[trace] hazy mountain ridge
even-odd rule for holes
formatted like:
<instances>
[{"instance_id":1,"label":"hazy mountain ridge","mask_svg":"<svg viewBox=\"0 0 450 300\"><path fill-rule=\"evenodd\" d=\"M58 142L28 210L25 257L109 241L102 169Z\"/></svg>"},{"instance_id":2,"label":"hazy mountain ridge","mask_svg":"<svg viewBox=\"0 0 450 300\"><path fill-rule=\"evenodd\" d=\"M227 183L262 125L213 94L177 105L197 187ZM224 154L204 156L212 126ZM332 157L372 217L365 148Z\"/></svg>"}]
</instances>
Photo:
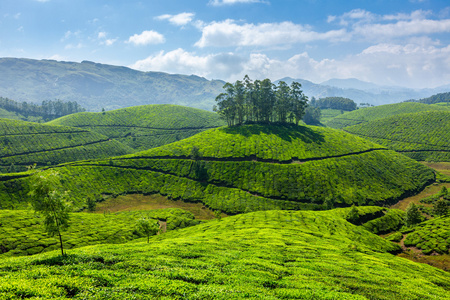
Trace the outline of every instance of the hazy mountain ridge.
<instances>
[{"instance_id":1,"label":"hazy mountain ridge","mask_svg":"<svg viewBox=\"0 0 450 300\"><path fill-rule=\"evenodd\" d=\"M371 83L358 80L353 78L349 79L331 79L320 84L316 84L310 81L301 79L295 79L288 77L279 80L284 81L289 84L294 81L300 82L303 88L303 92L309 97L321 98L328 97L343 97L353 99L357 104L362 103L369 103L375 105L381 105L401 102L406 100L423 98L450 90L450 85L441 86L431 89L412 89L394 86L381 86Z\"/></svg>"},{"instance_id":2,"label":"hazy mountain ridge","mask_svg":"<svg viewBox=\"0 0 450 300\"><path fill-rule=\"evenodd\" d=\"M143 72L124 67L101 64L85 61L80 63L72 62L59 62L51 60L40 60L9 58L0 58L0 95L19 101L26 101L39 104L42 100L57 99L68 101L76 101L88 110L93 111L100 111L104 106L107 110L125 107L147 104L177 104L211 110L214 99L221 91L224 82L215 80L211 81L197 76L175 75L159 72Z\"/></svg>"},{"instance_id":3,"label":"hazy mountain ridge","mask_svg":"<svg viewBox=\"0 0 450 300\"><path fill-rule=\"evenodd\" d=\"M5 97L18 101L25 101L33 103L40 103L44 100L60 99L64 101L76 101L89 111L99 111L103 108L108 110L146 104L175 104L210 110L215 103L215 97L223 91L224 80L209 80L193 75L168 74L161 72L144 72L121 66L116 66L85 61L80 63L74 62L63 62L51 60L39 60L15 58L0 58L0 96ZM289 84L293 81L301 82L304 92L309 98L338 97L345 97L353 100L357 103L369 103L377 105L400 102L405 100L425 98L437 93L450 91L449 85L431 89L416 90L398 87L384 87L354 79L332 79L321 84L317 84L307 80L288 78L281 79Z\"/></svg>"}]
</instances>

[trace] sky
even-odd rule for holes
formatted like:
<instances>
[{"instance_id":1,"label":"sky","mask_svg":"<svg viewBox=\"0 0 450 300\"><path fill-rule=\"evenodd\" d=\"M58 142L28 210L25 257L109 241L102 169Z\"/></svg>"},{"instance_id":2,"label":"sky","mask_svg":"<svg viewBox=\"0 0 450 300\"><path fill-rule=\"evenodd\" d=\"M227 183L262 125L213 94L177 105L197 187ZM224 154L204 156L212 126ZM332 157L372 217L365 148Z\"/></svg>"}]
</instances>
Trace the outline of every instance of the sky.
<instances>
[{"instance_id":1,"label":"sky","mask_svg":"<svg viewBox=\"0 0 450 300\"><path fill-rule=\"evenodd\" d=\"M146 0L0 0L0 57L11 57L80 62L86 60L108 64L124 66L143 71L153 71L200 76L209 79L220 79L231 82L242 79L247 73L252 79L269 78L273 80L289 77L308 80L318 83L334 78L354 78L382 85L415 88L430 88L450 84L450 5L449 1L417 0L348 0L344 1L326 0L169 0L162 1Z\"/></svg>"}]
</instances>

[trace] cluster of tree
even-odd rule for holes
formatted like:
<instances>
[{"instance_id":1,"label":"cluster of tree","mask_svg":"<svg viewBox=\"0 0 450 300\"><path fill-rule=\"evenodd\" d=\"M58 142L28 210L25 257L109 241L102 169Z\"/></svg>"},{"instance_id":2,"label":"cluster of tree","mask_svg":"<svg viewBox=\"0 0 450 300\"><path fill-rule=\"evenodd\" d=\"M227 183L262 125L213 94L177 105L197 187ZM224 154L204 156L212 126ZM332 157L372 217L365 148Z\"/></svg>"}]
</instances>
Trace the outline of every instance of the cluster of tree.
<instances>
[{"instance_id":1,"label":"cluster of tree","mask_svg":"<svg viewBox=\"0 0 450 300\"><path fill-rule=\"evenodd\" d=\"M359 103L359 107L361 108L365 108L372 107L375 106L369 103Z\"/></svg>"},{"instance_id":2,"label":"cluster of tree","mask_svg":"<svg viewBox=\"0 0 450 300\"><path fill-rule=\"evenodd\" d=\"M43 101L41 105L25 102L19 102L6 98L0 97L0 107L8 111L15 112L24 116L35 116L39 117L40 116L46 119L52 119L57 118L62 116L79 112L83 112L86 110L82 107L75 101L64 102L60 100L47 100Z\"/></svg>"},{"instance_id":3,"label":"cluster of tree","mask_svg":"<svg viewBox=\"0 0 450 300\"><path fill-rule=\"evenodd\" d=\"M224 86L225 92L216 97L217 104L213 110L218 112L223 119L227 121L228 125L238 125L247 122L279 122L284 123L293 122L297 125L304 115L308 100L301 89L301 84L297 82L293 82L289 87L284 81L280 81L277 86L268 79L253 81L246 75L242 81L237 81L233 84L227 82Z\"/></svg>"},{"instance_id":4,"label":"cluster of tree","mask_svg":"<svg viewBox=\"0 0 450 300\"><path fill-rule=\"evenodd\" d=\"M405 102L416 102L428 104L442 103L445 102L449 103L450 101L450 92L445 92L447 93L441 93L431 96L427 98L423 98L419 100L417 100L413 99L404 101Z\"/></svg>"},{"instance_id":5,"label":"cluster of tree","mask_svg":"<svg viewBox=\"0 0 450 300\"><path fill-rule=\"evenodd\" d=\"M310 105L314 107L316 107L320 109L335 109L347 111L352 111L357 109L357 104L352 100L347 98L339 97L330 97L322 98L317 100L313 97L311 100Z\"/></svg>"}]
</instances>

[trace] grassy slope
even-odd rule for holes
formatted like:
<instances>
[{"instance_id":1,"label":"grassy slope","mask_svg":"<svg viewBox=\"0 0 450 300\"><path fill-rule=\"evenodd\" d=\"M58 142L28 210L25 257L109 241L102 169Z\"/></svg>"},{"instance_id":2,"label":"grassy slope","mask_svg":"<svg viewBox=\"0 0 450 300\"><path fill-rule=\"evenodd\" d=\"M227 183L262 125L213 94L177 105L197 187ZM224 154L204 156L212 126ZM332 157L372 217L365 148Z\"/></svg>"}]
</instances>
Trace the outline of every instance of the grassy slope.
<instances>
[{"instance_id":1,"label":"grassy slope","mask_svg":"<svg viewBox=\"0 0 450 300\"><path fill-rule=\"evenodd\" d=\"M143 237L143 235L135 230L135 226L136 220L143 217L163 220L167 220L167 229L172 230L176 228L181 228L198 224L191 213L178 209L157 209L157 210L126 212L111 214L75 213L70 215L69 229L62 233L64 246L65 250L90 245L106 243L122 243ZM49 251L59 249L59 241L57 237L48 236L44 231L42 219L30 211L14 210L0 210L0 257L23 255L31 255L45 251Z\"/></svg>"},{"instance_id":2,"label":"grassy slope","mask_svg":"<svg viewBox=\"0 0 450 300\"><path fill-rule=\"evenodd\" d=\"M448 108L440 106L419 103L411 102L403 102L394 104L384 105L361 109L345 113L334 118L328 121L325 125L334 128L342 128L384 118L396 115L407 113L411 113L429 111L438 111L447 110Z\"/></svg>"},{"instance_id":3,"label":"grassy slope","mask_svg":"<svg viewBox=\"0 0 450 300\"><path fill-rule=\"evenodd\" d=\"M414 159L424 161L450 161L450 111L432 111L398 115L357 125L343 128L346 131L358 135L385 146L395 151L400 152Z\"/></svg>"},{"instance_id":4,"label":"grassy slope","mask_svg":"<svg viewBox=\"0 0 450 300\"><path fill-rule=\"evenodd\" d=\"M244 298L259 299L450 299L450 273L393 256L389 251L396 251L399 247L371 233L344 220L336 211L316 212L266 211L235 216L168 233L152 238L149 244L101 245L72 250L66 258L62 258L55 252L29 257L0 259L0 296L7 299L23 297L94 299L240 299Z\"/></svg>"},{"instance_id":5,"label":"grassy slope","mask_svg":"<svg viewBox=\"0 0 450 300\"><path fill-rule=\"evenodd\" d=\"M0 166L4 170L12 164L16 165L16 171L23 169L28 165L35 163L40 166L45 165L53 165L65 162L87 159L102 158L127 154L133 152L132 149L115 141L110 141L106 136L83 129L61 126L53 126L14 120L0 119Z\"/></svg>"},{"instance_id":6,"label":"grassy slope","mask_svg":"<svg viewBox=\"0 0 450 300\"><path fill-rule=\"evenodd\" d=\"M130 193L160 193L174 199L203 203L213 209L218 209L230 214L248 211L275 209L321 209L328 205L347 206L356 203L362 205L382 204L415 192L435 178L432 170L406 157L342 131L317 127L248 125L240 127L212 129L179 142L135 154L103 161L89 161L68 164L58 167L64 186L77 207L83 206L88 195L100 201L104 195ZM0 205L4 208L18 208L26 206L29 174L24 174L22 178L7 176L0 177ZM197 161L187 158L194 145L198 147L203 156Z\"/></svg>"},{"instance_id":7,"label":"grassy slope","mask_svg":"<svg viewBox=\"0 0 450 300\"><path fill-rule=\"evenodd\" d=\"M47 124L79 127L103 134L135 149L140 150L156 147L183 139L203 131L208 128L222 126L225 124L216 113L193 108L174 105L146 105L115 110L102 113L80 113L67 116L54 120Z\"/></svg>"},{"instance_id":8,"label":"grassy slope","mask_svg":"<svg viewBox=\"0 0 450 300\"><path fill-rule=\"evenodd\" d=\"M321 118L320 120L322 124L325 124L332 119L339 116L344 113L343 111L336 109L321 109Z\"/></svg>"}]
</instances>

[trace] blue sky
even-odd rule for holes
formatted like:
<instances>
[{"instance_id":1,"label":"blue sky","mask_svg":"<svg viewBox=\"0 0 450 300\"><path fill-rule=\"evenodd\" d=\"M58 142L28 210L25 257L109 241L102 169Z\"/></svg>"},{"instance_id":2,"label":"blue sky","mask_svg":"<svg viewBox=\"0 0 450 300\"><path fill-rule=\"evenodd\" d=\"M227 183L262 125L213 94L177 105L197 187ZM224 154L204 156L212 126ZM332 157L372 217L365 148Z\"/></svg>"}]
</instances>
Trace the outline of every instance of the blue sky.
<instances>
[{"instance_id":1,"label":"blue sky","mask_svg":"<svg viewBox=\"0 0 450 300\"><path fill-rule=\"evenodd\" d=\"M449 1L416 0L387 1L383 0L360 1L302 0L168 0L164 1L142 0L0 0L0 57L16 57L73 61L89 60L102 63L127 66L139 70L198 75L209 79L238 80L247 74L253 79L269 78L275 80L286 76L305 79L318 83L334 78L355 78L383 85L396 85L414 88L433 87L450 84L450 5Z\"/></svg>"}]
</instances>

